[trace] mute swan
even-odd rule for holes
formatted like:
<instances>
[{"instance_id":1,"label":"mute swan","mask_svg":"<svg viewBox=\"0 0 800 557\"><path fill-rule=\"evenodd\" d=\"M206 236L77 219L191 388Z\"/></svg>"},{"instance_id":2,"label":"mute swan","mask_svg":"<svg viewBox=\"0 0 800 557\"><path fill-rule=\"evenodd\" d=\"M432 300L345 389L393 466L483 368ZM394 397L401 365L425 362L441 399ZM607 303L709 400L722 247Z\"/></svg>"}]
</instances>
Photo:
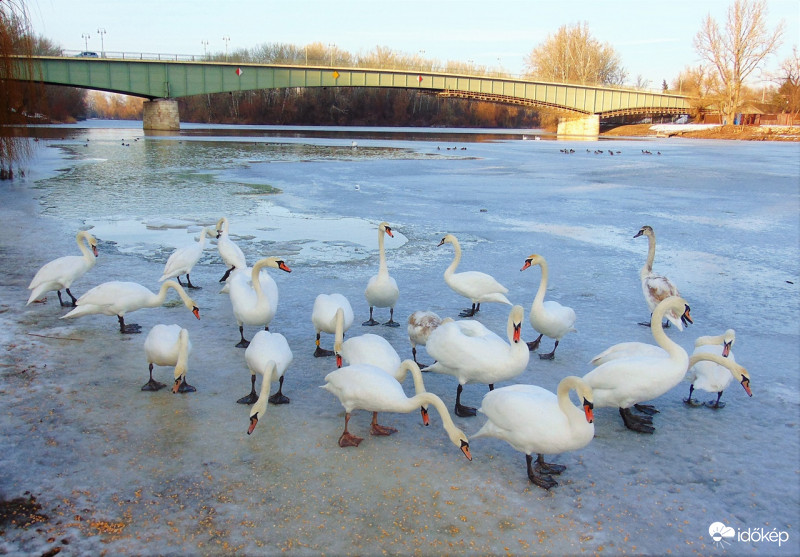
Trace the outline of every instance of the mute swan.
<instances>
[{"instance_id":1,"label":"mute swan","mask_svg":"<svg viewBox=\"0 0 800 557\"><path fill-rule=\"evenodd\" d=\"M144 342L144 347L149 369L150 379L140 390L147 391L157 391L167 385L154 380L152 376L154 365L165 366L174 366L174 376L173 393L195 392L196 388L186 383L186 375L188 367L188 357L192 348L188 330L176 324L170 325L158 324L151 329Z\"/></svg>"},{"instance_id":2,"label":"mute swan","mask_svg":"<svg viewBox=\"0 0 800 557\"><path fill-rule=\"evenodd\" d=\"M668 354L659 346L642 342L623 342L610 347L594 357L590 362L592 365L597 366L615 359L638 356L668 357ZM723 335L698 337L695 342L695 353L699 352L698 348L702 346L713 345L721 345L724 341L725 335L729 334L734 335L733 330L729 330ZM716 353L721 353L721 347L717 348Z\"/></svg>"},{"instance_id":3,"label":"mute swan","mask_svg":"<svg viewBox=\"0 0 800 557\"><path fill-rule=\"evenodd\" d=\"M278 303L278 288L273 278L266 273L260 273L263 268L277 268L286 272L292 272L282 259L274 257L268 257L257 261L252 268L249 282L245 272L239 271L232 276L229 283L229 292L233 313L238 325L241 341L234 346L239 347L247 347L249 343L243 336L243 324L263 326L268 330L269 324L275 315Z\"/></svg>"},{"instance_id":4,"label":"mute swan","mask_svg":"<svg viewBox=\"0 0 800 557\"><path fill-rule=\"evenodd\" d=\"M242 269L247 266L245 257L242 251L229 237L229 223L227 217L222 217L216 224L218 242L217 247L220 255L223 261L228 267L225 273L219 281L224 283L235 268Z\"/></svg>"},{"instance_id":5,"label":"mute swan","mask_svg":"<svg viewBox=\"0 0 800 557\"><path fill-rule=\"evenodd\" d=\"M395 279L390 276L386 263L384 244L384 233L393 238L392 230L388 223L382 221L378 228L379 262L379 272L369 279L365 292L365 297L370 307L370 316L368 321L361 323L365 326L373 326L379 323L373 319L373 307L390 307L390 319L384 325L398 328L399 324L393 320L393 311L399 296L399 291Z\"/></svg>"},{"instance_id":6,"label":"mute swan","mask_svg":"<svg viewBox=\"0 0 800 557\"><path fill-rule=\"evenodd\" d=\"M693 390L697 388L717 394L716 401L709 401L704 404L710 408L719 409L724 407L725 403L719 401L724 390L735 376L751 397L749 387L749 376L742 372L743 368L734 370L735 359L732 349L735 339L735 332L732 328L721 335L700 337L695 342L695 348L690 361L687 379L691 382L688 398L683 401L692 407L700 404L692 398ZM747 387L742 379L743 375L747 375ZM713 354L714 358L701 356ZM719 358L725 359L722 363ZM697 357L697 362L693 361Z\"/></svg>"},{"instance_id":7,"label":"mute swan","mask_svg":"<svg viewBox=\"0 0 800 557\"><path fill-rule=\"evenodd\" d=\"M543 454L558 454L584 448L594 437L592 389L578 377L568 376L560 381L556 394L535 385L513 385L493 390L485 395L480 410L489 419L473 437L494 437L505 441L526 455L528 479L546 490L559 484L550 475L563 473L565 467L544 462ZM573 405L568 394L574 389L582 403L581 410ZM536 465L532 467L532 453L538 453Z\"/></svg>"},{"instance_id":8,"label":"mute swan","mask_svg":"<svg viewBox=\"0 0 800 557\"><path fill-rule=\"evenodd\" d=\"M78 299L76 303L77 307L61 317L61 319L79 317L92 314L117 315L121 333L128 334L140 333L141 327L136 324L124 324L124 314L143 308L153 308L162 305L170 288L176 291L186 307L190 309L197 319L200 319L199 310L195 303L177 282L169 280L162 283L159 293L155 294L145 287L137 283L116 281L106 282L92 288Z\"/></svg>"},{"instance_id":9,"label":"mute swan","mask_svg":"<svg viewBox=\"0 0 800 557\"><path fill-rule=\"evenodd\" d=\"M517 305L512 307L507 322L507 333L508 343L477 321L460 320L442 324L431 333L427 343L427 351L437 361L425 370L452 375L458 379L455 414L460 417L475 416L476 408L463 406L460 401L463 385L470 383L486 383L492 391L496 382L512 379L524 371L529 361L529 350L520 336L524 312L523 308Z\"/></svg>"},{"instance_id":10,"label":"mute swan","mask_svg":"<svg viewBox=\"0 0 800 557\"><path fill-rule=\"evenodd\" d=\"M32 291L26 304L27 305L40 298L49 291L56 291L61 306L75 306L77 299L72 294L69 288L73 282L81 277L95 265L98 254L96 239L87 231L79 231L76 235L76 242L82 254L81 256L63 256L47 263L38 270L28 287ZM71 303L63 303L61 289L65 289L71 299Z\"/></svg>"},{"instance_id":11,"label":"mute swan","mask_svg":"<svg viewBox=\"0 0 800 557\"><path fill-rule=\"evenodd\" d=\"M530 351L538 349L542 336L545 335L555 340L553 351L547 354L539 354L540 359L554 359L554 354L561 338L569 332L577 332L574 326L576 315L573 309L551 300L544 302L548 279L548 268L545 257L534 254L525 259L521 272L532 266L541 265L542 278L538 290L531 307L530 316L530 323L535 330L540 333L537 339L527 345Z\"/></svg>"},{"instance_id":12,"label":"mute swan","mask_svg":"<svg viewBox=\"0 0 800 557\"><path fill-rule=\"evenodd\" d=\"M680 294L675 286L667 277L658 274L653 271L653 264L655 253L656 241L654 232L651 226L644 225L634 237L647 236L648 240L648 253L646 262L640 271L640 277L644 296L651 313L651 321L653 312L658 303L671 296L680 296ZM670 312L665 315L668 321L664 326L668 327L670 321L680 328L680 313ZM643 323L640 325L650 326L650 323Z\"/></svg>"},{"instance_id":13,"label":"mute swan","mask_svg":"<svg viewBox=\"0 0 800 557\"><path fill-rule=\"evenodd\" d=\"M243 404L253 404L250 415L249 435L255 428L259 419L266 412L267 402L274 404L289 404L291 400L282 393L285 372L293 359L293 355L285 337L279 333L271 333L267 331L259 331L253 338L245 353L245 358L251 374L251 392L236 402ZM262 373L261 394L257 395L255 391L256 373ZM277 392L269 397L270 386L273 381L279 381L279 386Z\"/></svg>"},{"instance_id":14,"label":"mute swan","mask_svg":"<svg viewBox=\"0 0 800 557\"><path fill-rule=\"evenodd\" d=\"M315 357L324 357L334 355L334 351L322 349L320 345L320 338L321 332L335 334L336 330L337 316L337 312L341 309L343 320L343 333L347 331L352 324L354 317L352 308L348 300L342 294L336 293L331 294L319 294L316 298L313 306L311 320L316 332L316 348L314 354Z\"/></svg>"},{"instance_id":15,"label":"mute swan","mask_svg":"<svg viewBox=\"0 0 800 557\"><path fill-rule=\"evenodd\" d=\"M455 272L460 262L462 254L459 242L456 237L448 233L441 241L438 246L448 243L452 244L455 252L453 261L444 273L444 280L453 291L471 300L472 304L471 309L462 311L459 316L466 317L474 316L480 309L480 302L495 302L513 305L504 295L508 290L488 274L476 271Z\"/></svg>"},{"instance_id":16,"label":"mute swan","mask_svg":"<svg viewBox=\"0 0 800 557\"><path fill-rule=\"evenodd\" d=\"M670 297L658 304L653 313L651 330L654 338L660 347L666 351L668 357L660 356L635 356L619 358L605 363L586 374L583 379L593 390L595 407L608 407L617 406L626 427L641 433L653 433L652 418L648 415L634 415L629 408L635 405L638 410L651 414L658 411L650 407L637 404L655 398L664 394L680 383L688 368L688 355L682 347L667 337L661 323L665 313L669 311L683 311L682 318L691 323L690 309L685 300L679 297Z\"/></svg>"},{"instance_id":17,"label":"mute swan","mask_svg":"<svg viewBox=\"0 0 800 557\"><path fill-rule=\"evenodd\" d=\"M203 250L205 246L206 237L212 235L212 228L206 227L202 229L199 240L188 245L177 249L170 255L165 265L164 271L158 282L173 278L176 278L178 283L183 286L180 280L180 274L186 274L187 288L197 289L201 288L193 285L190 280L190 272L202 255Z\"/></svg>"},{"instance_id":18,"label":"mute swan","mask_svg":"<svg viewBox=\"0 0 800 557\"><path fill-rule=\"evenodd\" d=\"M436 313L429 311L416 311L409 316L407 329L412 350L413 361L421 366L425 367L417 361L416 357L417 353L416 346L420 345L425 346L431 333L440 325L445 322L449 322L453 321L450 317L443 320Z\"/></svg>"},{"instance_id":19,"label":"mute swan","mask_svg":"<svg viewBox=\"0 0 800 557\"><path fill-rule=\"evenodd\" d=\"M374 415L378 412L394 412L407 413L424 405L432 405L440 414L443 426L452 443L460 449L467 458L471 460L468 440L464 432L455 426L444 404L438 396L429 392L421 392L410 398L406 396L399 382L380 368L366 364L358 364L340 368L328 374L325 378L325 384L320 387L335 395L345 409L345 425L344 430L338 441L340 447L358 446L363 439L348 432L348 423L352 412L357 408L374 412L371 435L388 435L397 430L376 425ZM405 360L400 367L412 370L419 367L411 360Z\"/></svg>"}]
</instances>

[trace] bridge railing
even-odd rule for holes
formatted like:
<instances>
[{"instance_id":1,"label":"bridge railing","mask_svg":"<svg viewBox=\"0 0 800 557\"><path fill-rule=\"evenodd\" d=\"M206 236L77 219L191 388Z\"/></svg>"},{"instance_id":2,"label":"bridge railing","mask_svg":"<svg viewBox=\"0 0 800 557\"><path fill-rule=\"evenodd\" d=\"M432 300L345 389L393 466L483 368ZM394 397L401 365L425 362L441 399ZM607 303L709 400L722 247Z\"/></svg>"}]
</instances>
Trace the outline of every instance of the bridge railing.
<instances>
[{"instance_id":1,"label":"bridge railing","mask_svg":"<svg viewBox=\"0 0 800 557\"><path fill-rule=\"evenodd\" d=\"M210 56L178 54L156 53L139 53L106 51L88 51L66 50L62 49L61 55L65 57L70 57L85 58L87 52L97 55L96 58L101 58L121 60L138 60L161 61L196 62L204 62L215 61Z\"/></svg>"}]
</instances>

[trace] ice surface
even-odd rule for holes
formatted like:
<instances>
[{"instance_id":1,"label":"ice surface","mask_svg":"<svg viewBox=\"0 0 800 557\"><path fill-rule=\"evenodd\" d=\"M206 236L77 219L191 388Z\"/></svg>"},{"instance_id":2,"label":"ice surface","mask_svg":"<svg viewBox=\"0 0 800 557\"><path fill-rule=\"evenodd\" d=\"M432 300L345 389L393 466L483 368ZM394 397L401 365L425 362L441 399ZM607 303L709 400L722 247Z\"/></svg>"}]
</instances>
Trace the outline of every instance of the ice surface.
<instances>
[{"instance_id":1,"label":"ice surface","mask_svg":"<svg viewBox=\"0 0 800 557\"><path fill-rule=\"evenodd\" d=\"M189 128L178 136L144 136L140 129L97 127L50 130L23 179L3 183L0 306L2 432L0 447L0 500L34 495L48 519L25 528L4 523L0 553L41 554L57 545L74 554L383 554L717 554L797 555L800 551L800 437L798 433L800 378L800 223L800 145L671 139L586 142L520 141L503 135L398 133L294 131ZM649 318L637 275L646 257L647 241L632 237L644 223L654 227L658 241L654 268L672 277L691 306L696 325L667 334L691 351L695 337L736 329L736 358L752 375L753 399L735 384L725 391L722 411L685 407L686 382L655 401L654 436L627 431L614 408L595 410L596 438L583 450L547 458L568 467L549 492L529 484L523 455L497 439L474 439L471 463L448 440L435 414L426 429L417 414L381 416L381 423L400 430L390 438L368 436L369 413L355 412L349 428L366 439L359 448L341 449L336 443L343 426L343 407L319 387L335 362L315 358L311 308L318 292L342 292L357 314L348 336L374 332L387 338L403 358L411 357L405 328L361 327L368 314L363 288L378 268L377 225L385 219L398 234L386 240L388 268L401 289L395 320L423 308L454 318L468 303L447 288L441 275L454 256L451 246L436 247L445 233L458 235L464 254L460 269L490 272L508 288L511 301L529 309L541 277L539 270L518 271L530 253L545 255L551 271L547 297L576 309L578 331L563 338L552 363L533 357L518 381L554 389L564 375L588 373L590 358L617 341L652 341L649 330L635 323ZM188 327L193 345L187 377L197 393L141 392L148 375L142 345L145 335L121 336L114 317L90 316L67 322L53 292L46 303L26 305L28 281L40 266L60 255L75 254L74 230L90 227L100 242L98 264L71 289L77 295L107 280L134 280L155 291L168 254L224 215L250 263L268 254L284 256L293 273L270 271L280 290L280 305L269 330L285 334L295 355L283 388L291 404L270 407L251 437L247 435L249 409L235 403L251 386L229 300L217 292L224 267L211 240L191 276L202 318L198 322L171 293L169 306L126 315L146 332L158 322ZM719 550L707 530L716 521L737 530L788 531L787 543L733 541ZM453 377L425 374L426 387L452 408L456 387ZM503 335L508 307L484 303L476 319ZM487 387L467 385L464 403L477 406ZM468 435L478 430L484 418L454 419ZM172 369L155 368L156 380L170 380ZM620 156L594 155L595 148L620 150ZM388 320L388 309L375 308L376 320ZM526 318L523 339L536 338ZM322 346L330 349L333 335L322 334ZM249 339L258 327L244 327Z\"/></svg>"}]
</instances>

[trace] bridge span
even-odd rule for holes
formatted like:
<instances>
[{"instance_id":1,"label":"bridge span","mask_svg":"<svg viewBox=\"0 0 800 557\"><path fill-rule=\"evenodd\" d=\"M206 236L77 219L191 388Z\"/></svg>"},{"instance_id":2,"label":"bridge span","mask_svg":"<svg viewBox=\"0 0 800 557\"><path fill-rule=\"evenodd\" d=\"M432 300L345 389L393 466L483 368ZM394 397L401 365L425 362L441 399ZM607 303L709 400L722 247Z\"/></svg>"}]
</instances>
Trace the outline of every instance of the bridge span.
<instances>
[{"instance_id":1,"label":"bridge span","mask_svg":"<svg viewBox=\"0 0 800 557\"><path fill-rule=\"evenodd\" d=\"M412 89L448 98L464 98L551 110L563 114L558 133L568 135L598 135L600 119L619 115L684 114L690 111L689 98L685 96L627 89L534 81L504 77L376 68L264 64L152 59L37 56L33 58L33 79L46 84L63 85L126 94L145 98L144 129L176 130L180 128L176 98L195 95L277 88L354 87ZM28 79L30 65L20 58L18 65L20 79Z\"/></svg>"}]
</instances>

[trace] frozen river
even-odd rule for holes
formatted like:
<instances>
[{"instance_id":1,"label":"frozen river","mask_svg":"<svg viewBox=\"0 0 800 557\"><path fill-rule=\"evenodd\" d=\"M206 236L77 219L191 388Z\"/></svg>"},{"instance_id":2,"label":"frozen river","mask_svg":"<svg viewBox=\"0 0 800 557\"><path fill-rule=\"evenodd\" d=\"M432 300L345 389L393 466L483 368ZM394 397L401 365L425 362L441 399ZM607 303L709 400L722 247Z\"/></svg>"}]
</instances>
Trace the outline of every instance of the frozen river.
<instances>
[{"instance_id":1,"label":"frozen river","mask_svg":"<svg viewBox=\"0 0 800 557\"><path fill-rule=\"evenodd\" d=\"M800 549L800 144L674 140L533 141L531 131L506 133L238 128L187 126L179 135L144 136L139 124L96 125L44 130L25 178L2 184L2 268L0 334L5 348L0 369L0 500L35 498L40 518L23 528L1 523L0 554L40 554L58 546L69 554L414 554L675 554L798 555ZM449 289L441 276L454 257L451 245L436 246L446 233L457 235L464 253L460 269L490 272L509 289L508 298L526 309L522 335L527 342L537 336L526 318L541 277L539 269L519 271L529 254L543 254L551 269L547 298L575 308L578 331L562 339L553 362L533 356L518 381L554 390L562 377L590 372L589 359L612 344L630 340L653 342L649 329L636 325L650 316L638 281L648 242L633 235L646 223L658 234L655 269L671 277L691 306L694 326L667 334L691 353L695 337L736 329L735 358L752 374L752 399L734 383L723 393L724 409L686 408L687 381L656 400L655 435L643 435L625 429L615 408L595 409L595 438L585 449L547 458L568 467L549 492L528 481L524 456L499 439L471 440L471 463L450 443L435 412L427 429L416 414L384 414L380 422L400 430L389 438L368 436L369 413L356 410L349 428L366 440L357 448L338 447L344 412L337 399L319 387L336 362L315 357L311 308L317 294L339 292L348 298L356 314L349 335L382 334L404 359L412 356L405 328L362 327L369 313L363 290L378 267L377 224L388 221L396 236L385 240L388 268L401 290L394 317L402 323L416 309L453 317L469 303ZM129 314L146 331L159 322L188 327L193 345L187 377L197 393L140 392L148 376L141 335L120 336L116 318L96 315L67 321L52 292L46 304L25 305L28 284L40 265L62 255L76 255L75 232L88 228L100 240L97 265L71 288L77 296L105 280L132 280L155 291L168 255L224 215L249 264L268 256L281 256L293 273L272 272L281 296L270 330L286 335L295 357L282 388L292 403L269 408L253 434L247 435L249 409L235 402L249 390L249 375L228 296L218 294L223 266L212 240L192 274L200 322L179 303ZM426 387L453 408L457 381L447 375L425 374ZM508 306L486 303L476 319L504 337ZM716 546L708 527L719 521L737 533ZM463 403L479 407L486 385L466 385ZM469 437L486 419L453 418ZM169 383L173 370L157 367L156 378ZM375 309L377 320L388 320L388 310ZM333 335L322 334L322 345L330 349Z\"/></svg>"}]
</instances>

